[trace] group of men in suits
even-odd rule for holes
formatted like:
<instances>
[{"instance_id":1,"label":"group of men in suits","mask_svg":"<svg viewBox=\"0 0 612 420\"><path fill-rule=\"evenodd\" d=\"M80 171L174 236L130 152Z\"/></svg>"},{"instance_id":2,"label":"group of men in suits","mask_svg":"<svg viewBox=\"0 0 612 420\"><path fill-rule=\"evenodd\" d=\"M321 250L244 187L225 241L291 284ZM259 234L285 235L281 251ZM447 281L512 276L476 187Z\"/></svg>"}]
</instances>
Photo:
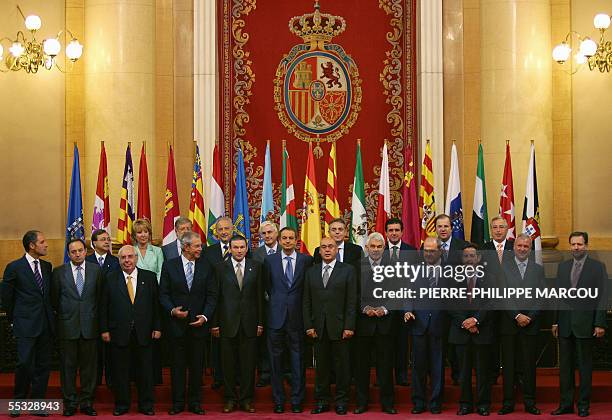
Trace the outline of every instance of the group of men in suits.
<instances>
[{"instance_id":1,"label":"group of men in suits","mask_svg":"<svg viewBox=\"0 0 612 420\"><path fill-rule=\"evenodd\" d=\"M110 254L110 235L101 229L92 234L94 253L87 257L85 243L78 238L67 242L69 262L54 269L40 258L48 253L43 233L29 230L23 237L25 256L7 265L1 287L2 303L12 324L17 343L14 398L44 398L49 375L50 353L54 336L59 340L64 414L69 417L78 411L95 417L94 392L104 367L115 394L114 416L125 414L130 408L130 367L137 372L138 410L145 415L154 415L152 344L162 335L162 319L166 319L164 333L172 339L172 405L168 414L175 415L187 410L202 415L202 378L207 337L213 335L214 384L224 387L224 413L238 408L251 413L255 411L253 403L256 365L260 366L260 381L268 363L275 413L285 413L287 398L283 384L286 374L290 372L290 412L302 413L305 390L304 352L307 338L315 345L315 415L330 410L330 382L336 380L335 413L347 414L351 378L356 384L356 415L369 410L370 368L374 357L382 411L395 415L394 385L407 383L408 337L412 337L412 414L442 410L445 356L454 360L447 348L452 346L461 393L457 414L489 415L492 379L498 368L496 344L500 342L504 400L499 415L514 412L517 371L521 373L526 413L540 414L535 402L536 335L541 327L541 310L514 301L499 309L480 297L444 311L426 300L410 301L395 311L385 300L372 299L376 266L418 261L431 268L453 265L476 266L486 261L485 276L456 283L438 275L415 278L416 288L459 287L544 287L544 271L531 256L532 240L527 234L506 241L507 226L500 216L491 221L492 241L482 248L497 251L486 255L477 246L451 237L451 218L441 214L435 221L437 237L427 237L419 256L401 240L403 227L399 218L386 221L386 239L378 232L367 237L365 257L360 247L344 240L347 232L343 218L329 223L329 236L322 238L313 258L297 251L297 231L289 226L278 231L273 223L261 224L264 245L251 255L246 238L232 235L233 223L227 216L217 220L215 228L219 243L206 249L186 218L176 222L177 241L164 247L165 260L159 286L154 273L136 267L138 252L129 244L120 249L117 258ZM605 335L605 308L577 307L574 301L565 301L556 313L552 331L560 343L561 404L552 415L574 412L574 369L577 365L580 375L578 415L588 416L591 390L592 355L595 338ZM607 280L605 266L588 255L588 234L574 231L569 238L573 258L559 265L557 287L594 287L603 291ZM476 399L472 391L472 370L476 368ZM80 379L80 394L76 385L77 374ZM427 382L432 389L427 399Z\"/></svg>"}]
</instances>

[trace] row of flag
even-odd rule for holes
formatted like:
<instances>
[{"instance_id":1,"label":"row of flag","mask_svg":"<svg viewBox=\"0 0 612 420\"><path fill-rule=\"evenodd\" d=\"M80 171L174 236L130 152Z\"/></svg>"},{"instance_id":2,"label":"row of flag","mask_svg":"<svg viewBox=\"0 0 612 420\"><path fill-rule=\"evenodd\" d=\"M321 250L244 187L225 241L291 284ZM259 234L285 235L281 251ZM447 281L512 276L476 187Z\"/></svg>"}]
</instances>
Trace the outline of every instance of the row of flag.
<instances>
[{"instance_id":1,"label":"row of flag","mask_svg":"<svg viewBox=\"0 0 612 420\"><path fill-rule=\"evenodd\" d=\"M437 213L434 190L432 152L427 140L421 168L420 186L417 194L415 165L411 143L404 148L404 176L402 182L402 219L404 223L403 241L418 249L426 236L435 235L434 217ZM217 219L225 215L225 200L221 182L221 164L218 146L214 147L208 212L206 216L201 160L198 146L196 146L188 217L193 222L193 230L210 244L216 243L214 224ZM122 183L116 241L120 244L130 244L134 217L151 219L151 213L145 143L141 148L137 209L134 215L134 175L130 144L128 144ZM300 251L311 255L320 244L321 236L320 213L312 145L309 145L301 219ZM360 142L358 140L351 204L350 241L364 247L369 231ZM480 244L489 240L483 149L479 144L471 232L471 241ZM541 249L535 155L535 147L532 143L522 219L524 232L532 236L536 250ZM451 217L453 237L465 239L458 159L456 146L453 142L446 200L445 213ZM239 147L237 155L236 185L233 209L234 231L250 239L250 221L243 152ZM282 175L280 213L280 227L290 226L298 230L298 220L290 158L283 140L282 151ZM109 193L106 152L102 142L98 175L91 228L110 231ZM75 143L66 233L66 240L76 237L84 238L78 149ZM173 150L170 145L164 206L163 245L175 240L174 222L180 215ZM382 149L375 230L384 234L386 221L392 217L388 152L386 141ZM338 199L336 163L336 146L334 142L329 153L325 198L324 233L328 234L330 221L341 216ZM510 148L508 143L500 199L499 214L509 223L508 238L515 238L514 200ZM266 146L260 222L275 219L271 167L270 144L269 140Z\"/></svg>"}]
</instances>

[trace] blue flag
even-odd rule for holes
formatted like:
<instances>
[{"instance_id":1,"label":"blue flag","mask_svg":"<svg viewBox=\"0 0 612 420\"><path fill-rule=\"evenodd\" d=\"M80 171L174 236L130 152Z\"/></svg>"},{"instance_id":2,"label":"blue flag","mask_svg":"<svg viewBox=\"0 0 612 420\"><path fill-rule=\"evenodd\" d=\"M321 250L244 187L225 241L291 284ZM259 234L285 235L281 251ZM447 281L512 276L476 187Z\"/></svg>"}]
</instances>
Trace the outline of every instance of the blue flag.
<instances>
[{"instance_id":1,"label":"blue flag","mask_svg":"<svg viewBox=\"0 0 612 420\"><path fill-rule=\"evenodd\" d=\"M464 240L464 230L463 213L461 195L461 189L458 165L457 149L455 143L453 143L451 151L451 164L448 183L446 201L445 212L451 219L452 233L452 237Z\"/></svg>"},{"instance_id":2,"label":"blue flag","mask_svg":"<svg viewBox=\"0 0 612 420\"><path fill-rule=\"evenodd\" d=\"M74 148L74 157L70 190L66 227L66 245L71 239L76 238L85 239L84 232L83 215L82 198L80 176L80 169L78 148L75 143ZM67 247L65 250L64 262L68 262L69 260Z\"/></svg>"},{"instance_id":3,"label":"blue flag","mask_svg":"<svg viewBox=\"0 0 612 420\"><path fill-rule=\"evenodd\" d=\"M234 233L243 236L247 239L247 246L249 245L250 239L250 220L248 204L248 199L242 149L240 147L238 150L237 169L235 185L235 193L233 209L233 213Z\"/></svg>"},{"instance_id":4,"label":"blue flag","mask_svg":"<svg viewBox=\"0 0 612 420\"><path fill-rule=\"evenodd\" d=\"M273 218L274 214L273 188L271 178L270 144L269 140L266 149L264 171L263 187L261 209L260 223ZM264 244L263 238L260 236L260 247Z\"/></svg>"}]
</instances>

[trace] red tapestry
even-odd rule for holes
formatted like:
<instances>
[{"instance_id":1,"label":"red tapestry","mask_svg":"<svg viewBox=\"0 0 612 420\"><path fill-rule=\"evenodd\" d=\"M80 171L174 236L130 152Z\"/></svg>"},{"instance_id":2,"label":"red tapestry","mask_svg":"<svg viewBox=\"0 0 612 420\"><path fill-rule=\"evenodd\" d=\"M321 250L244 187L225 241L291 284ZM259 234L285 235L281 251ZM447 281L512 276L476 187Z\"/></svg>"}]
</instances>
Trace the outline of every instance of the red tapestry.
<instances>
[{"instance_id":1,"label":"red tapestry","mask_svg":"<svg viewBox=\"0 0 612 420\"><path fill-rule=\"evenodd\" d=\"M282 140L286 139L287 149L292 162L296 204L301 208L308 147L308 142L313 142L316 158L316 175L322 218L324 211L328 156L331 142L336 142L340 213L349 221L357 138L361 141L367 208L371 227L376 217L377 194L383 142L388 140L392 211L399 216L401 211L401 188L403 177L403 148L416 137L415 12L416 0L276 0L217 0L219 19L220 113L220 143L224 165L223 182L227 209L230 213L234 192L236 147L243 144L252 233L255 238L259 223L266 141L271 140L272 176L275 206L279 207L282 170Z\"/></svg>"}]
</instances>

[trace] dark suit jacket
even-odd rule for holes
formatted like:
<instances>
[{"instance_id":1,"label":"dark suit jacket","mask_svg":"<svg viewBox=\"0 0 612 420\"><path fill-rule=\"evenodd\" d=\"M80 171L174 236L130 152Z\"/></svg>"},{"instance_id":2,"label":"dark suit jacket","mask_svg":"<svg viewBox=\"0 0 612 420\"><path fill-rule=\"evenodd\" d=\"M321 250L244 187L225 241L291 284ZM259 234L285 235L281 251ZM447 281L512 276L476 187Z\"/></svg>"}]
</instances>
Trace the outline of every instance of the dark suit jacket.
<instances>
[{"instance_id":1,"label":"dark suit jacket","mask_svg":"<svg viewBox=\"0 0 612 420\"><path fill-rule=\"evenodd\" d=\"M210 263L204 257L196 260L194 266L194 276L191 289L188 288L183 266L183 261L181 256L173 259L165 261L162 267L160 282L160 301L165 313L169 316L172 309L181 306L183 311L188 311L189 315L183 320L172 316L169 325L169 334L174 337L182 337L189 327L196 336L204 336L208 333L210 323L212 322L217 302L217 286ZM207 320L201 327L194 328L187 325L197 320L196 315L204 315Z\"/></svg>"},{"instance_id":2,"label":"dark suit jacket","mask_svg":"<svg viewBox=\"0 0 612 420\"><path fill-rule=\"evenodd\" d=\"M64 264L54 269L53 273L51 293L51 302L57 317L57 333L59 339L73 340L81 338L90 339L98 338L99 301L101 296L103 283L103 275L99 264L84 261L85 271L84 284L81 296L78 294L70 263Z\"/></svg>"},{"instance_id":3,"label":"dark suit jacket","mask_svg":"<svg viewBox=\"0 0 612 420\"><path fill-rule=\"evenodd\" d=\"M359 277L361 266L361 259L364 255L363 249L359 246L352 243L346 240L344 243L343 259L343 263L352 265L355 270L355 273L358 279ZM322 261L321 256L319 251L319 247L317 247L314 252L313 259L313 264L320 264Z\"/></svg>"},{"instance_id":4,"label":"dark suit jacket","mask_svg":"<svg viewBox=\"0 0 612 420\"><path fill-rule=\"evenodd\" d=\"M416 249L407 243L400 241L400 260L404 261L413 262L417 260L417 256ZM385 249L383 255L383 259L390 259L391 257L390 249L389 245L389 241L386 241L385 245Z\"/></svg>"},{"instance_id":5,"label":"dark suit jacket","mask_svg":"<svg viewBox=\"0 0 612 420\"><path fill-rule=\"evenodd\" d=\"M261 264L264 264L264 262L267 256L266 249L265 245L261 245L253 251L252 257L253 259ZM282 248L281 250L280 244L277 243L277 253L278 253L282 252Z\"/></svg>"},{"instance_id":6,"label":"dark suit jacket","mask_svg":"<svg viewBox=\"0 0 612 420\"><path fill-rule=\"evenodd\" d=\"M263 296L262 269L260 264L248 258L243 259L243 288L240 290L231 258L215 267L215 275L219 293L217 306L212 327L219 327L221 337L232 338L237 336L240 328L247 337L257 337L257 326L263 326Z\"/></svg>"},{"instance_id":7,"label":"dark suit jacket","mask_svg":"<svg viewBox=\"0 0 612 420\"><path fill-rule=\"evenodd\" d=\"M599 290L600 299L590 301L572 302L570 299L563 302L566 306L563 310L556 311L556 322L559 327L559 335L562 337L569 337L573 335L578 338L591 338L595 327L607 328L605 305L607 299L606 284L608 280L605 265L598 261L586 256L578 282L577 288L591 288ZM573 258L561 263L558 268L557 279L557 288L571 288L571 271L573 264Z\"/></svg>"},{"instance_id":8,"label":"dark suit jacket","mask_svg":"<svg viewBox=\"0 0 612 420\"><path fill-rule=\"evenodd\" d=\"M448 255L448 259L443 263L447 264L454 265L462 264L462 260L463 250L468 243L465 241L459 238L452 237L451 241L450 248Z\"/></svg>"},{"instance_id":9,"label":"dark suit jacket","mask_svg":"<svg viewBox=\"0 0 612 420\"><path fill-rule=\"evenodd\" d=\"M35 280L33 271L25 256L8 264L5 270L1 287L2 305L7 314L9 322L13 324L13 333L15 337L29 338L37 337L43 333L44 320L46 319L52 334L54 330L54 320L50 297L50 293L52 273L52 266L49 262L40 260L40 269L43 280L43 292L39 287Z\"/></svg>"},{"instance_id":10,"label":"dark suit jacket","mask_svg":"<svg viewBox=\"0 0 612 420\"><path fill-rule=\"evenodd\" d=\"M391 279L386 279L381 282L375 282L373 279L373 270L368 258L364 258L362 264L361 274L361 279L358 285L358 303L355 335L360 336L389 335L395 334L399 319L399 315L398 311L392 310L392 304L382 299L375 299L373 293L375 288L383 288L383 290L391 290L390 285L395 282ZM365 314L364 310L367 306L376 307L383 306L389 313L382 317L370 317ZM381 266L387 265L391 262L383 255L381 262Z\"/></svg>"},{"instance_id":11,"label":"dark suit jacket","mask_svg":"<svg viewBox=\"0 0 612 420\"><path fill-rule=\"evenodd\" d=\"M104 274L111 271L117 271L121 269L120 267L118 258L109 253L107 253L102 267ZM99 266L99 262L96 260L96 256L94 252L93 254L89 255L85 258L86 261L93 263Z\"/></svg>"},{"instance_id":12,"label":"dark suit jacket","mask_svg":"<svg viewBox=\"0 0 612 420\"><path fill-rule=\"evenodd\" d=\"M153 272L138 268L137 275L137 286L134 305L130 300L123 271L115 271L108 273L104 284L100 308L100 332L110 332L112 344L119 346L127 346L129 343L132 326L135 330L140 346L148 346L152 340L152 331L161 331L160 322L157 275Z\"/></svg>"},{"instance_id":13,"label":"dark suit jacket","mask_svg":"<svg viewBox=\"0 0 612 420\"><path fill-rule=\"evenodd\" d=\"M426 298L419 298L421 289L430 287L429 278L425 276L418 276L411 287L416 293L417 298L413 300L408 300L406 311L411 312L415 315L415 319L410 322L411 334L416 336L427 335L432 335L438 337L444 337L447 333L448 321L448 317L446 313L442 308L444 305L440 299L432 301ZM444 277L440 276L437 283L437 287L448 287L448 283ZM444 265L442 265L442 270L444 269ZM425 269L426 265L422 267Z\"/></svg>"},{"instance_id":14,"label":"dark suit jacket","mask_svg":"<svg viewBox=\"0 0 612 420\"><path fill-rule=\"evenodd\" d=\"M179 254L177 245L178 239L170 243L163 246L162 245L162 250L164 258L164 261L172 260L172 259L180 257L179 256Z\"/></svg>"},{"instance_id":15,"label":"dark suit jacket","mask_svg":"<svg viewBox=\"0 0 612 420\"><path fill-rule=\"evenodd\" d=\"M499 333L502 335L514 335L520 332L529 335L537 335L540 327L540 313L539 306L534 298L527 302L523 302L519 299L508 299L503 301L505 309L499 316ZM524 279L521 279L520 272L513 256L511 259L504 261L502 266L503 274L501 280L502 282L500 287L522 288L526 287L533 288L545 288L544 271L542 267L529 257ZM528 326L523 328L518 326L515 319L519 313L526 315L532 320Z\"/></svg>"},{"instance_id":16,"label":"dark suit jacket","mask_svg":"<svg viewBox=\"0 0 612 420\"><path fill-rule=\"evenodd\" d=\"M281 251L274 254L266 256L264 264L264 278L265 288L269 296L268 327L275 329L280 329L287 323L288 329L303 331L302 297L303 293L304 280L306 271L312 264L312 257L297 252L292 287L288 288L288 281L284 273L282 260L286 255Z\"/></svg>"},{"instance_id":17,"label":"dark suit jacket","mask_svg":"<svg viewBox=\"0 0 612 420\"><path fill-rule=\"evenodd\" d=\"M322 272L322 263L314 264L306 273L304 286L303 303L304 330L308 330L314 328L318 336L322 336L324 328L331 340L341 340L343 330L355 331L356 321L357 293L357 282L354 268L346 263L336 262L328 281L327 287L323 287Z\"/></svg>"},{"instance_id":18,"label":"dark suit jacket","mask_svg":"<svg viewBox=\"0 0 612 420\"><path fill-rule=\"evenodd\" d=\"M449 343L454 344L468 344L470 341L476 344L492 344L494 337L495 320L493 308L489 299L481 297L463 302L457 302L453 305L449 305L449 309L448 314L450 319L449 336ZM476 280L475 288L483 288L496 287L495 282L495 277L485 272L484 276ZM471 317L477 318L479 334L472 334L467 330L461 327L464 320ZM453 282L454 286L460 289L468 289L468 280L461 282Z\"/></svg>"},{"instance_id":19,"label":"dark suit jacket","mask_svg":"<svg viewBox=\"0 0 612 420\"><path fill-rule=\"evenodd\" d=\"M204 257L208 260L213 268L219 263L223 262L221 243L217 243L206 248L203 252Z\"/></svg>"},{"instance_id":20,"label":"dark suit jacket","mask_svg":"<svg viewBox=\"0 0 612 420\"><path fill-rule=\"evenodd\" d=\"M486 261L488 269L490 270L492 275L497 275L501 274L501 267L494 242L492 240L483 244L481 248L484 252L483 253L483 261ZM513 248L514 244L514 240L510 239L507 239L504 246L504 250L502 258L502 264L509 260L512 261L514 257Z\"/></svg>"}]
</instances>

